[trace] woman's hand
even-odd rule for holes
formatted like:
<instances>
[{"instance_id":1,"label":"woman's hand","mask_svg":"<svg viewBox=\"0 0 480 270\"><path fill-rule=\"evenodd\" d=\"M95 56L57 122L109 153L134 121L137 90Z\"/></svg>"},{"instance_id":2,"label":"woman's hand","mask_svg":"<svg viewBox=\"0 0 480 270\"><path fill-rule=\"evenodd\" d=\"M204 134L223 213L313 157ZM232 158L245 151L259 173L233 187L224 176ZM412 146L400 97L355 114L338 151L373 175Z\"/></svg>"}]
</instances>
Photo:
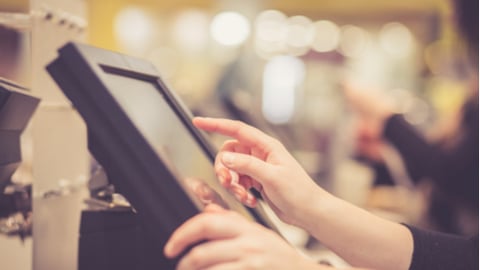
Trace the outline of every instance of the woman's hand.
<instances>
[{"instance_id":1,"label":"woman's hand","mask_svg":"<svg viewBox=\"0 0 480 270\"><path fill-rule=\"evenodd\" d=\"M379 160L382 158L381 152L384 145L382 138L385 122L390 116L394 114L394 106L392 101L378 91L371 90L357 85L351 84L344 84L343 93L348 106L355 112L356 119L355 128L355 135L356 149L358 153L373 160Z\"/></svg>"},{"instance_id":2,"label":"woman's hand","mask_svg":"<svg viewBox=\"0 0 480 270\"><path fill-rule=\"evenodd\" d=\"M195 126L206 131L214 132L228 136L234 139L226 142L220 150L215 163L215 169L221 183L235 195L239 200L248 205L253 206L255 202L247 191L251 188L257 189L262 195L265 200L281 219L288 223L303 227L310 217L309 211L318 211L316 202L329 194L319 187L314 182L304 170L279 141L267 135L255 128L238 121L224 119L202 118L196 117L193 121ZM234 174L238 173L238 177Z\"/></svg>"},{"instance_id":3,"label":"woman's hand","mask_svg":"<svg viewBox=\"0 0 480 270\"><path fill-rule=\"evenodd\" d=\"M238 213L224 209L216 205L212 204L206 207L204 212L190 219L178 228L172 235L165 247L164 252L167 257L172 258L177 256L188 247L196 243L200 243L193 247L179 262L177 269L181 270L186 269L190 270L199 269L303 269L329 269L317 265L299 253L275 233L258 224L250 222Z\"/></svg>"},{"instance_id":4,"label":"woman's hand","mask_svg":"<svg viewBox=\"0 0 480 270\"><path fill-rule=\"evenodd\" d=\"M282 220L305 229L329 248L352 265L377 269L403 270L409 267L413 250L413 240L410 232L405 226L385 220L333 196L317 186L281 143L258 130L241 122L223 119L196 118L192 121L198 128L232 137L234 140L226 142L217 156L215 168L221 182L240 198L247 200L248 196L240 194L250 188L254 188L260 191L263 197ZM188 245L203 240L219 240L199 245L202 249L194 249L185 258L187 266L205 261L199 259L207 255L209 264L231 263L233 267L224 269L237 269L235 263L240 262L239 269L248 264L263 267L267 269L313 269L300 264L306 263L285 249L283 244L258 225L247 222L230 212L211 213L207 212L192 219L183 225L171 238L172 246L167 246L166 253L170 257L175 256ZM233 182L229 169L239 174L239 178Z\"/></svg>"},{"instance_id":5,"label":"woman's hand","mask_svg":"<svg viewBox=\"0 0 480 270\"><path fill-rule=\"evenodd\" d=\"M186 177L183 181L186 185L186 186L197 199L205 206L213 203L219 205L223 207L228 207L223 201L220 195L213 189L200 179L192 177Z\"/></svg>"}]
</instances>

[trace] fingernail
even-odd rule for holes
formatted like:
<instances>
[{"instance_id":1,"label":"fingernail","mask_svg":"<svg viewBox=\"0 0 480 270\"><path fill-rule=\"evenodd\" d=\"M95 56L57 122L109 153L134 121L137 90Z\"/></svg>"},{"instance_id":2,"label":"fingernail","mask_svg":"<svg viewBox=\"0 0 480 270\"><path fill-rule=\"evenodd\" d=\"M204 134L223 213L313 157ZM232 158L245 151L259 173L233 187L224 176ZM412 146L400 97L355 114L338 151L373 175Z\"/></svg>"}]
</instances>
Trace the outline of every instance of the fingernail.
<instances>
[{"instance_id":1,"label":"fingernail","mask_svg":"<svg viewBox=\"0 0 480 270\"><path fill-rule=\"evenodd\" d=\"M211 191L210 188L205 185L202 185L201 188L202 195L205 196L210 195Z\"/></svg>"},{"instance_id":2,"label":"fingernail","mask_svg":"<svg viewBox=\"0 0 480 270\"><path fill-rule=\"evenodd\" d=\"M229 153L224 153L222 157L222 161L226 164L225 165L229 166L233 165L233 163L235 158L233 154Z\"/></svg>"},{"instance_id":3,"label":"fingernail","mask_svg":"<svg viewBox=\"0 0 480 270\"><path fill-rule=\"evenodd\" d=\"M235 198L240 202L242 202L243 204L244 200L244 196L240 193L234 193Z\"/></svg>"},{"instance_id":4,"label":"fingernail","mask_svg":"<svg viewBox=\"0 0 480 270\"><path fill-rule=\"evenodd\" d=\"M230 174L228 173L228 169L224 168L223 169L218 171L217 176L221 184L225 187L229 187L230 185Z\"/></svg>"},{"instance_id":5,"label":"fingernail","mask_svg":"<svg viewBox=\"0 0 480 270\"><path fill-rule=\"evenodd\" d=\"M247 193L247 197L245 202L247 206L252 207L252 208L256 207L257 201L255 197L250 193Z\"/></svg>"},{"instance_id":6,"label":"fingernail","mask_svg":"<svg viewBox=\"0 0 480 270\"><path fill-rule=\"evenodd\" d=\"M231 170L229 170L230 180L231 178L231 184L238 184L239 182L239 177L238 173L235 172Z\"/></svg>"}]
</instances>

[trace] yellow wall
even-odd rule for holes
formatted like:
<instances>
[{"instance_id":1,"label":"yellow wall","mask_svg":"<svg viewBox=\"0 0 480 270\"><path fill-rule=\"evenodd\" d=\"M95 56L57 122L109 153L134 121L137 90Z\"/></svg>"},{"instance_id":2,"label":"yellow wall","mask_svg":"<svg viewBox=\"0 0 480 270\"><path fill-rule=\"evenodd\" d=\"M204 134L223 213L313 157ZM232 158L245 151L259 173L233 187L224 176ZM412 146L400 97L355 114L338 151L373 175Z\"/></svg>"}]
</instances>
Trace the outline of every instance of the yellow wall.
<instances>
[{"instance_id":1,"label":"yellow wall","mask_svg":"<svg viewBox=\"0 0 480 270\"><path fill-rule=\"evenodd\" d=\"M113 19L116 13L129 1L125 0L104 0L100 1L94 0L89 0L88 2L87 15L89 19L88 36L88 41L93 45L113 50L117 49L115 42L113 30Z\"/></svg>"},{"instance_id":2,"label":"yellow wall","mask_svg":"<svg viewBox=\"0 0 480 270\"><path fill-rule=\"evenodd\" d=\"M29 11L30 1L28 0L0 0L0 12L27 12Z\"/></svg>"}]
</instances>

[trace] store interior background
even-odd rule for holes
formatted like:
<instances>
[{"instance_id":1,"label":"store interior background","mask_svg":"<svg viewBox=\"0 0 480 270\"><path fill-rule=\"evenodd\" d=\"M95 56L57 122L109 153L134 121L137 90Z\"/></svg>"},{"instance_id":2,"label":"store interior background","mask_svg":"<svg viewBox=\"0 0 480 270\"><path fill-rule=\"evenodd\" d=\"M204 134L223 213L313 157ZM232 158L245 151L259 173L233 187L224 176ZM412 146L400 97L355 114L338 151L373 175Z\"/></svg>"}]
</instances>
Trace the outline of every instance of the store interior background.
<instances>
[{"instance_id":1,"label":"store interior background","mask_svg":"<svg viewBox=\"0 0 480 270\"><path fill-rule=\"evenodd\" d=\"M82 121L42 68L55 57L55 50L65 42L72 39L146 59L156 66L165 82L171 86L196 115L227 117L241 119L279 138L320 185L340 197L395 220L422 225L425 206L422 190L408 190L401 188L371 188L376 176L371 168L353 158L352 115L346 107L341 91L343 83L351 81L373 86L394 97L407 120L434 138L459 108L466 97L465 70L465 50L457 45L458 33L454 30L452 10L447 0L406 0L402 1L358 0L329 1L325 0L228 0L166 1L150 0L30 1L0 0L0 30L17 32L18 37L14 50L19 55L11 61L8 50L0 51L0 76L29 87L32 93L42 98L42 103L24 136L22 147L24 163L14 178L16 182L33 183L33 236L20 241L20 237L0 235L0 260L7 269L76 269L76 243L79 219L90 171L90 159L86 146L86 131ZM7 39L0 40L0 46L7 46ZM47 19L49 11L54 19Z\"/></svg>"}]
</instances>

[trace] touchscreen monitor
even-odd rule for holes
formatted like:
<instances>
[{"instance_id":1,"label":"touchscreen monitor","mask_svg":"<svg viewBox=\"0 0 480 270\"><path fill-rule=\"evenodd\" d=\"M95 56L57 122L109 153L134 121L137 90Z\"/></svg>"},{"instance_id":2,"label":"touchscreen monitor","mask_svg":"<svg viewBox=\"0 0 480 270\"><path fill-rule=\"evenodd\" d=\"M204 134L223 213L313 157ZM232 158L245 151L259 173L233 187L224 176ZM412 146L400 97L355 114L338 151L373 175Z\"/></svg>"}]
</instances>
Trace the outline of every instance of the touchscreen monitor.
<instances>
[{"instance_id":1,"label":"touchscreen monitor","mask_svg":"<svg viewBox=\"0 0 480 270\"><path fill-rule=\"evenodd\" d=\"M183 122L179 116L179 112L172 108L174 104L168 101L168 97L156 88L154 82L126 74L119 69L103 66L104 76L113 98L119 103L128 117L144 137L147 142L176 178L178 182L192 201L197 203L200 207L211 200L228 208L238 211L248 218L254 219L250 212L224 189L217 180L212 165L212 156L206 141L201 142L200 138L187 128L188 123Z\"/></svg>"},{"instance_id":2,"label":"touchscreen monitor","mask_svg":"<svg viewBox=\"0 0 480 270\"><path fill-rule=\"evenodd\" d=\"M164 241L183 221L199 212L205 203L213 201L240 213L250 220L255 221L273 229L273 226L260 208L247 208L240 203L221 186L217 180L213 168L215 151L205 136L191 124L191 114L181 101L160 78L155 68L147 61L106 50L78 43L69 43L60 49L58 57L46 67L48 71L84 119L88 130L89 149L106 170L110 182L127 198L138 213L141 219L152 228L152 236Z\"/></svg>"}]
</instances>

